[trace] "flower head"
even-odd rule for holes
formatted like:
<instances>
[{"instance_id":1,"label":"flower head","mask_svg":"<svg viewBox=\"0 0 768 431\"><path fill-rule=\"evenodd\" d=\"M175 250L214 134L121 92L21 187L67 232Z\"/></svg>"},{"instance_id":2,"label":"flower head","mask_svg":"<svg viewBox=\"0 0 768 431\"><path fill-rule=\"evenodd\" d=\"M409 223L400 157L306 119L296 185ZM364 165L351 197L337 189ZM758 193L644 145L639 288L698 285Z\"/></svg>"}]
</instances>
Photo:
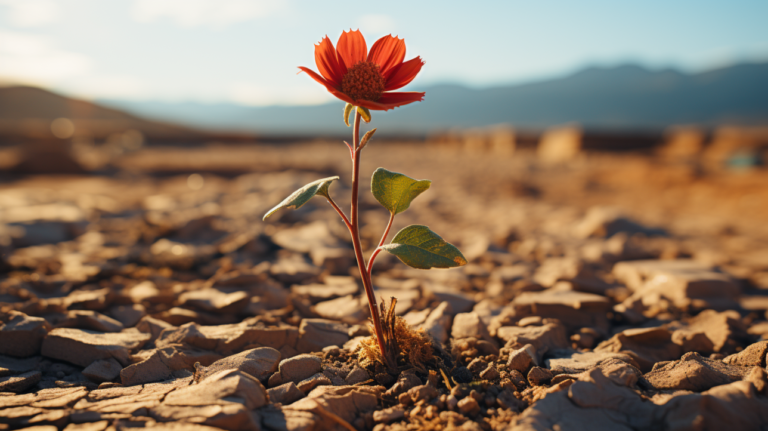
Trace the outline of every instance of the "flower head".
<instances>
[{"instance_id":1,"label":"flower head","mask_svg":"<svg viewBox=\"0 0 768 431\"><path fill-rule=\"evenodd\" d=\"M372 110L387 110L424 99L424 92L392 92L412 82L425 63L418 56L408 61L403 62L406 50L404 40L390 35L382 37L374 43L369 52L364 38L360 31L342 32L335 48L326 35L315 47L315 59L319 74L305 67L298 67L325 87L334 96L348 103Z\"/></svg>"}]
</instances>

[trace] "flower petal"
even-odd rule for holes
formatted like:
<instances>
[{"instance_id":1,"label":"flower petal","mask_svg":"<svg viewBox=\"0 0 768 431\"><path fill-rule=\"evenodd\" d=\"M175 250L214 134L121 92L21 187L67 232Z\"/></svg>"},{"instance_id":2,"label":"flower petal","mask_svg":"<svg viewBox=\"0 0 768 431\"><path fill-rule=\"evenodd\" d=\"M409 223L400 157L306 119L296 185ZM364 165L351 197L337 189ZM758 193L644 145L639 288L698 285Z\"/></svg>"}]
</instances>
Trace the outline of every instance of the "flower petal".
<instances>
[{"instance_id":1,"label":"flower petal","mask_svg":"<svg viewBox=\"0 0 768 431\"><path fill-rule=\"evenodd\" d=\"M306 73L312 78L319 83L323 85L327 88L336 90L332 83L328 82L326 79L310 69L305 67L299 66L300 70Z\"/></svg>"},{"instance_id":2,"label":"flower petal","mask_svg":"<svg viewBox=\"0 0 768 431\"><path fill-rule=\"evenodd\" d=\"M417 57L401 64L394 69L386 80L385 91L395 90L401 88L411 82L419 72L425 63L418 55Z\"/></svg>"},{"instance_id":3,"label":"flower petal","mask_svg":"<svg viewBox=\"0 0 768 431\"><path fill-rule=\"evenodd\" d=\"M302 71L306 73L316 81L321 84L324 85L329 92L339 99L345 102L355 104L353 100L345 94L343 93L317 73L305 67L298 67Z\"/></svg>"},{"instance_id":4,"label":"flower petal","mask_svg":"<svg viewBox=\"0 0 768 431\"><path fill-rule=\"evenodd\" d=\"M388 110L393 109L396 107L402 106L419 101L423 101L425 93L423 92L394 92L388 93L384 92L377 102L362 100L355 101L357 105L365 107L371 110Z\"/></svg>"},{"instance_id":5,"label":"flower petal","mask_svg":"<svg viewBox=\"0 0 768 431\"><path fill-rule=\"evenodd\" d=\"M315 45L315 58L316 64L321 75L327 80L337 87L339 86L343 77L346 72L346 69L343 64L340 64L336 54L336 50L328 37L326 35L319 44Z\"/></svg>"},{"instance_id":6,"label":"flower petal","mask_svg":"<svg viewBox=\"0 0 768 431\"><path fill-rule=\"evenodd\" d=\"M343 32L337 43L337 53L341 63L345 64L346 70L352 67L357 63L366 60L367 46L364 38L358 29L354 31L350 30L349 32Z\"/></svg>"},{"instance_id":7,"label":"flower petal","mask_svg":"<svg viewBox=\"0 0 768 431\"><path fill-rule=\"evenodd\" d=\"M404 40L389 35L384 36L377 40L371 48L368 54L367 60L379 65L381 74L386 79L395 67L401 64L405 56L406 48Z\"/></svg>"}]
</instances>

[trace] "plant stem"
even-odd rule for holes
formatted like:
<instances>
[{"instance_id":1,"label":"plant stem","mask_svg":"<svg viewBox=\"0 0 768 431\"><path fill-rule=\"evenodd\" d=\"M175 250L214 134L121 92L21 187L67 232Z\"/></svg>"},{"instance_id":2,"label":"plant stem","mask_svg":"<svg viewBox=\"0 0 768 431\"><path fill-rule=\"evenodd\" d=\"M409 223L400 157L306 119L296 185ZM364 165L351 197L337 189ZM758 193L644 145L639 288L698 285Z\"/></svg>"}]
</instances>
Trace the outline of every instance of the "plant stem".
<instances>
[{"instance_id":1,"label":"plant stem","mask_svg":"<svg viewBox=\"0 0 768 431\"><path fill-rule=\"evenodd\" d=\"M376 300L372 284L371 279L366 269L359 234L358 200L359 178L361 151L357 151L360 142L359 135L359 128L361 117L359 113L355 112L355 117L353 131L353 165L351 207L351 234L357 262L367 296L375 333L383 358L388 362L388 356L385 347L385 342ZM391 367L396 364L385 364Z\"/></svg>"},{"instance_id":2,"label":"plant stem","mask_svg":"<svg viewBox=\"0 0 768 431\"><path fill-rule=\"evenodd\" d=\"M336 204L330 196L326 196L329 203L337 212L342 219L349 230L352 231L352 226L345 214L343 212Z\"/></svg>"},{"instance_id":3,"label":"plant stem","mask_svg":"<svg viewBox=\"0 0 768 431\"><path fill-rule=\"evenodd\" d=\"M395 213L391 213L389 221L381 239L377 247L372 254L368 262L367 269L368 277L371 278L372 269L374 261L381 250L381 248L385 241L387 237L394 220Z\"/></svg>"}]
</instances>

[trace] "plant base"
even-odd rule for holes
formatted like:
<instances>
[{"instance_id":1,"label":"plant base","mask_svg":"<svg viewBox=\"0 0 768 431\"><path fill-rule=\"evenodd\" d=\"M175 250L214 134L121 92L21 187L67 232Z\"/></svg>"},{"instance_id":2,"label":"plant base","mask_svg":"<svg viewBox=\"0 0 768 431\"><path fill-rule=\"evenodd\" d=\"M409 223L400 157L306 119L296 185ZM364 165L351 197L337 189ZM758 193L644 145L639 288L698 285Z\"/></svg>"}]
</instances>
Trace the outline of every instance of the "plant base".
<instances>
[{"instance_id":1,"label":"plant base","mask_svg":"<svg viewBox=\"0 0 768 431\"><path fill-rule=\"evenodd\" d=\"M377 340L375 336L369 337L361 342L358 348L358 361L363 368L374 369L377 363L385 366L389 374L396 376L403 370L413 368L423 373L427 373L426 363L434 360L434 352L432 340L421 329L417 330L412 329L403 318L395 315L395 307L398 299L392 297L388 309L383 299L380 305L381 309L381 322L384 338L384 350L387 356L383 356Z\"/></svg>"}]
</instances>

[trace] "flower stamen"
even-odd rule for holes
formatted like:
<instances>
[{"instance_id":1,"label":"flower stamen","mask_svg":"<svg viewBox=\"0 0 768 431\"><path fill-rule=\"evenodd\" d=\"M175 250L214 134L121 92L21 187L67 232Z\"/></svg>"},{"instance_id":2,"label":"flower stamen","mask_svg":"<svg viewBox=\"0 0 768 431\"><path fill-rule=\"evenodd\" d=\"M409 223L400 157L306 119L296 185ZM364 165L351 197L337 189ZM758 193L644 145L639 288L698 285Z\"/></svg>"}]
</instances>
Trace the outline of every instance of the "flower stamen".
<instances>
[{"instance_id":1,"label":"flower stamen","mask_svg":"<svg viewBox=\"0 0 768 431\"><path fill-rule=\"evenodd\" d=\"M367 61L361 61L349 69L342 79L341 88L342 92L354 100L360 100L377 101L381 96L385 87L385 80L380 71L380 65Z\"/></svg>"}]
</instances>

